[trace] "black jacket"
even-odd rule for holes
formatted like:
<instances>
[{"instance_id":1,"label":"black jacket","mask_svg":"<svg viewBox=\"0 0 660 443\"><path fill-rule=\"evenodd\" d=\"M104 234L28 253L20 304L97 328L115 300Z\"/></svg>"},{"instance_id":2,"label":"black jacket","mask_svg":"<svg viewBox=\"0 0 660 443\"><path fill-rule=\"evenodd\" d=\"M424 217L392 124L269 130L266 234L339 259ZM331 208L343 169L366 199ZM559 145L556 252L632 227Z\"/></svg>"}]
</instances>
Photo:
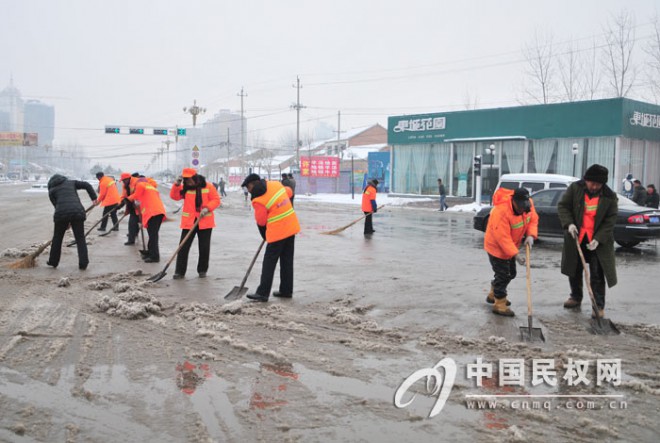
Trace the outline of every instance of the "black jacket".
<instances>
[{"instance_id":1,"label":"black jacket","mask_svg":"<svg viewBox=\"0 0 660 443\"><path fill-rule=\"evenodd\" d=\"M651 194L647 194L646 201L646 207L654 208L658 209L660 204L660 193L659 195L657 191Z\"/></svg>"},{"instance_id":2,"label":"black jacket","mask_svg":"<svg viewBox=\"0 0 660 443\"><path fill-rule=\"evenodd\" d=\"M86 214L76 190L82 189L86 190L91 200L94 201L98 198L92 186L88 182L67 179L64 175L55 174L50 179L48 183L49 195L50 200L55 208L55 210L53 218L55 222L61 221L86 220Z\"/></svg>"},{"instance_id":3,"label":"black jacket","mask_svg":"<svg viewBox=\"0 0 660 443\"><path fill-rule=\"evenodd\" d=\"M632 200L639 205L644 206L645 206L646 201L647 197L647 193L646 189L642 186L639 186L634 188L634 190Z\"/></svg>"}]
</instances>

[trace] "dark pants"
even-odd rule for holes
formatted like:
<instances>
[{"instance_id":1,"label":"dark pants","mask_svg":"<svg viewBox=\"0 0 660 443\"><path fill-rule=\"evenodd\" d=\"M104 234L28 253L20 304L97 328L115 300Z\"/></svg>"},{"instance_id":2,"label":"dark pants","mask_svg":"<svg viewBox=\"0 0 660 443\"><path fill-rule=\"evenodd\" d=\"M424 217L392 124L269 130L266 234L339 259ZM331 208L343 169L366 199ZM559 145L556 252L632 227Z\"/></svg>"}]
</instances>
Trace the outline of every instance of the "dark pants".
<instances>
[{"instance_id":1,"label":"dark pants","mask_svg":"<svg viewBox=\"0 0 660 443\"><path fill-rule=\"evenodd\" d=\"M220 193L222 197L228 196L227 195L225 191L224 187L223 187L220 189Z\"/></svg>"},{"instance_id":2,"label":"dark pants","mask_svg":"<svg viewBox=\"0 0 660 443\"><path fill-rule=\"evenodd\" d=\"M75 238L78 254L79 267L86 267L89 263L87 246L85 241L84 220L73 220L71 221L58 221L54 223L54 230L48 263L50 266L58 266L60 261L62 244L64 235L70 223Z\"/></svg>"},{"instance_id":3,"label":"dark pants","mask_svg":"<svg viewBox=\"0 0 660 443\"><path fill-rule=\"evenodd\" d=\"M117 224L118 220L117 213L118 212L113 209L115 209L119 206L117 204L104 207L103 212L103 216L104 216L110 212L111 212L110 216L108 217L104 217L101 223L100 229L105 231L108 221L109 218L113 219L112 220L113 226Z\"/></svg>"},{"instance_id":4,"label":"dark pants","mask_svg":"<svg viewBox=\"0 0 660 443\"><path fill-rule=\"evenodd\" d=\"M148 225L147 230L149 238L148 243L148 255L151 259L155 260L159 260L160 257L159 252L159 230L164 217L163 213L150 218L148 221Z\"/></svg>"},{"instance_id":5,"label":"dark pants","mask_svg":"<svg viewBox=\"0 0 660 443\"><path fill-rule=\"evenodd\" d=\"M210 250L212 229L205 229L199 230L198 226L193 233L183 246L177 255L176 268L175 273L181 275L185 275L187 269L188 257L190 249L193 240L197 235L198 239L199 257L197 267L197 273L208 272ZM180 242L183 241L184 237L188 234L189 230L185 229L181 232Z\"/></svg>"},{"instance_id":6,"label":"dark pants","mask_svg":"<svg viewBox=\"0 0 660 443\"><path fill-rule=\"evenodd\" d=\"M364 230L364 234L370 234L374 232L375 232L373 228L372 221L372 214L374 213L368 212L364 212L365 216L366 215L365 219Z\"/></svg>"},{"instance_id":7,"label":"dark pants","mask_svg":"<svg viewBox=\"0 0 660 443\"><path fill-rule=\"evenodd\" d=\"M494 289L494 296L499 299L507 297L507 285L517 276L516 263L515 258L507 259L509 260L499 258L489 254L488 255L494 274L494 278L491 282Z\"/></svg>"},{"instance_id":8,"label":"dark pants","mask_svg":"<svg viewBox=\"0 0 660 443\"><path fill-rule=\"evenodd\" d=\"M129 212L128 229L128 242L134 243L139 231L139 216L135 212L134 206L131 203L130 207L127 203L127 208Z\"/></svg>"},{"instance_id":9,"label":"dark pants","mask_svg":"<svg viewBox=\"0 0 660 443\"><path fill-rule=\"evenodd\" d=\"M293 209L294 205L294 200L295 196L292 196L290 199L292 207Z\"/></svg>"},{"instance_id":10,"label":"dark pants","mask_svg":"<svg viewBox=\"0 0 660 443\"><path fill-rule=\"evenodd\" d=\"M440 195L440 211L444 211L444 210L448 209L448 205L446 203L446 195Z\"/></svg>"},{"instance_id":11,"label":"dark pants","mask_svg":"<svg viewBox=\"0 0 660 443\"><path fill-rule=\"evenodd\" d=\"M585 236L585 239L581 246L584 256L589 268L590 280L591 287L599 309L604 309L605 303L605 299L606 285L603 268L597 256L596 251L591 251L586 248L587 241ZM583 267L581 261L578 261L574 277L569 277L569 282L571 290L570 297L578 301L582 301L583 295Z\"/></svg>"},{"instance_id":12,"label":"dark pants","mask_svg":"<svg viewBox=\"0 0 660 443\"><path fill-rule=\"evenodd\" d=\"M295 234L282 240L267 244L262 266L262 270L260 284L256 292L259 296L269 297L272 287L273 279L276 266L279 259L280 265L280 281L279 292L283 294L293 294L294 260Z\"/></svg>"}]
</instances>

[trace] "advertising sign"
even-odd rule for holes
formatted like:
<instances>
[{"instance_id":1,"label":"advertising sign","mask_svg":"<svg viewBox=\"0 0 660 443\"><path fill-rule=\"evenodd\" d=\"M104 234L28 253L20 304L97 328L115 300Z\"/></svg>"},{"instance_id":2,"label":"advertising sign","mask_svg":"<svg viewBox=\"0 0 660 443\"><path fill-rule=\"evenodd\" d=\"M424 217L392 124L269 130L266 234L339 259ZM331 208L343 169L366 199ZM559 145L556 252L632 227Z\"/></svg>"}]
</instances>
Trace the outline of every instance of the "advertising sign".
<instances>
[{"instance_id":1,"label":"advertising sign","mask_svg":"<svg viewBox=\"0 0 660 443\"><path fill-rule=\"evenodd\" d=\"M38 146L38 133L8 132L0 132L0 146Z\"/></svg>"},{"instance_id":2,"label":"advertising sign","mask_svg":"<svg viewBox=\"0 0 660 443\"><path fill-rule=\"evenodd\" d=\"M339 163L339 157L319 156L301 156L301 176L316 177L338 177L340 172Z\"/></svg>"}]
</instances>

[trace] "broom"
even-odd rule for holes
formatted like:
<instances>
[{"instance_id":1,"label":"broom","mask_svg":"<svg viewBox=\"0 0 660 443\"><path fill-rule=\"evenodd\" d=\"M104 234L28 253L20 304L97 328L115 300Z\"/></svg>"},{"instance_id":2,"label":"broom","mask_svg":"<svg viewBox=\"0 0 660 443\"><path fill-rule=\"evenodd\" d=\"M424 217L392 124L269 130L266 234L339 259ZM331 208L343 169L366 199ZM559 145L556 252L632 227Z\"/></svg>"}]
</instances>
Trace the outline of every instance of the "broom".
<instances>
[{"instance_id":1,"label":"broom","mask_svg":"<svg viewBox=\"0 0 660 443\"><path fill-rule=\"evenodd\" d=\"M45 243L40 246L37 250L23 258L14 262L5 266L8 268L11 269L23 269L32 268L36 266L35 260L45 249L51 245L52 239ZM90 207L85 210L86 214L96 206L93 203Z\"/></svg>"},{"instance_id":2,"label":"broom","mask_svg":"<svg viewBox=\"0 0 660 443\"><path fill-rule=\"evenodd\" d=\"M328 235L335 235L341 232L357 223L365 218L370 214L365 214L347 225L337 229L329 231L322 232L319 234ZM376 209L381 209L386 205L381 205Z\"/></svg>"}]
</instances>

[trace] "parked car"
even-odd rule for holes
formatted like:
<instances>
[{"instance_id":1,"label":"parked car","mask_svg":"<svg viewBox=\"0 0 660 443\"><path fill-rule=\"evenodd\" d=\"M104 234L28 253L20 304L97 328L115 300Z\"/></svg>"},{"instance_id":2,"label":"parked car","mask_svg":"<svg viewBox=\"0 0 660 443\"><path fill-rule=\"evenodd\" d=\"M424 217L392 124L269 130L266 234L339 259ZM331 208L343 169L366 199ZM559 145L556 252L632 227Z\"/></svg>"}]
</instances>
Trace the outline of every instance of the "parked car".
<instances>
[{"instance_id":1,"label":"parked car","mask_svg":"<svg viewBox=\"0 0 660 443\"><path fill-rule=\"evenodd\" d=\"M660 210L642 207L622 195L618 195L618 215L614 231L614 239L616 243L625 248L631 248L646 240L656 239L660 238ZM557 206L566 189L545 189L532 194L534 205L539 216L539 238L548 237L563 237L564 233L559 219ZM485 232L492 207L482 208L473 218L473 227L480 231Z\"/></svg>"},{"instance_id":2,"label":"parked car","mask_svg":"<svg viewBox=\"0 0 660 443\"><path fill-rule=\"evenodd\" d=\"M537 173L515 173L511 174L503 174L500 178L496 190L502 187L506 189L514 189L524 187L531 193L545 189L552 189L557 188L566 189L572 182L580 180L578 178L565 175Z\"/></svg>"}]
</instances>

